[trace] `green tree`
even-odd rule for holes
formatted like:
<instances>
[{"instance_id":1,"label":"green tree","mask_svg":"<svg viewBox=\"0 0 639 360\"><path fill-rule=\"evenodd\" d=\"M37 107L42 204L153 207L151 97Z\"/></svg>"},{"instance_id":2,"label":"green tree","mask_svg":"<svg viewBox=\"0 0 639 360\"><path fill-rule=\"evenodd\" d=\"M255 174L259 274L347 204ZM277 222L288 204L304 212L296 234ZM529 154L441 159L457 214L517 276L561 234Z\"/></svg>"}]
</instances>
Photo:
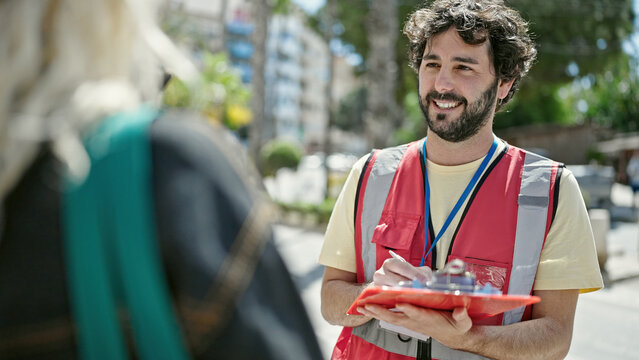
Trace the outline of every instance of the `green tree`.
<instances>
[{"instance_id":1,"label":"green tree","mask_svg":"<svg viewBox=\"0 0 639 360\"><path fill-rule=\"evenodd\" d=\"M176 77L172 77L167 85L163 94L163 103L167 106L177 108L189 108L199 110L213 123L222 123L231 129L236 130L252 121L249 109L250 91L242 82L239 74L230 65L225 53L212 54L204 51L201 73L202 79L200 83L189 88L186 84Z\"/></svg>"},{"instance_id":2,"label":"green tree","mask_svg":"<svg viewBox=\"0 0 639 360\"><path fill-rule=\"evenodd\" d=\"M339 106L335 113L335 117L334 124L337 128L362 134L365 129L364 120L364 115L366 108L367 89L364 86L350 93L340 101Z\"/></svg>"},{"instance_id":3,"label":"green tree","mask_svg":"<svg viewBox=\"0 0 639 360\"><path fill-rule=\"evenodd\" d=\"M264 176L274 176L279 168L287 168L296 169L300 162L303 152L300 146L288 141L284 140L273 139L266 143L260 151L260 167L262 170Z\"/></svg>"},{"instance_id":4,"label":"green tree","mask_svg":"<svg viewBox=\"0 0 639 360\"><path fill-rule=\"evenodd\" d=\"M412 90L406 94L403 103L405 116L405 120L401 127L396 131L393 138L393 142L397 144L407 143L426 136L427 127L419 104L419 100L417 90Z\"/></svg>"},{"instance_id":5,"label":"green tree","mask_svg":"<svg viewBox=\"0 0 639 360\"><path fill-rule=\"evenodd\" d=\"M505 108L496 114L494 124L494 129L502 129L510 127L544 123L550 123L569 124L574 122L574 115L569 104L559 96L558 91L562 86L559 84L543 84L533 91L522 91L518 94L507 104Z\"/></svg>"},{"instance_id":6,"label":"green tree","mask_svg":"<svg viewBox=\"0 0 639 360\"><path fill-rule=\"evenodd\" d=\"M625 56L622 50L622 44L633 31L634 14L631 0L574 0L552 1L520 0L506 0L508 4L519 11L530 24L530 29L538 45L538 62L532 69L530 75L530 85L537 83L565 83L580 75L604 73L608 65Z\"/></svg>"},{"instance_id":7,"label":"green tree","mask_svg":"<svg viewBox=\"0 0 639 360\"><path fill-rule=\"evenodd\" d=\"M398 28L399 22L397 18L398 9L397 0L372 0L368 3L370 7L366 21L366 32L368 36L368 45L366 83L368 88L367 109L365 115L366 133L370 143L375 147L381 148L390 145L388 134L396 127L399 118L397 102L394 96L398 77L398 65L396 57L396 46L399 33L393 30Z\"/></svg>"},{"instance_id":8,"label":"green tree","mask_svg":"<svg viewBox=\"0 0 639 360\"><path fill-rule=\"evenodd\" d=\"M260 149L266 140L263 133L264 123L266 121L265 104L266 100L265 77L266 53L266 43L268 32L268 23L273 14L285 13L289 12L292 5L290 0L252 0L253 20L255 26L251 39L254 47L254 52L251 60L251 64L253 71L251 108L253 115L253 120L250 127L249 138L249 155L258 163Z\"/></svg>"},{"instance_id":9,"label":"green tree","mask_svg":"<svg viewBox=\"0 0 639 360\"><path fill-rule=\"evenodd\" d=\"M251 108L254 115L254 120L250 126L249 139L249 154L259 167L259 152L265 140L263 135L264 123L266 120L265 105L266 99L265 78L266 50L266 42L268 30L268 21L272 13L272 6L269 1L257 0L253 2L253 19L255 26L251 39L254 48L254 52L251 61L251 66L253 70Z\"/></svg>"},{"instance_id":10,"label":"green tree","mask_svg":"<svg viewBox=\"0 0 639 360\"><path fill-rule=\"evenodd\" d=\"M639 131L639 77L637 63L628 59L622 59L611 66L602 74L595 76L587 76L579 79L562 89L566 99L571 105L574 110L578 122L589 122L623 131Z\"/></svg>"},{"instance_id":11,"label":"green tree","mask_svg":"<svg viewBox=\"0 0 639 360\"><path fill-rule=\"evenodd\" d=\"M519 11L530 24L530 29L537 44L538 60L533 66L527 78L523 82L517 95L504 111L497 115L495 126L499 128L537 123L573 123L581 120L578 112L573 111L573 107L564 98L560 97L558 91L566 85L585 77L600 77L607 73L622 74L613 70L620 62L627 61L627 56L622 49L622 43L629 37L633 30L634 14L632 10L632 0L542 1L526 0L508 0L508 4Z\"/></svg>"}]
</instances>

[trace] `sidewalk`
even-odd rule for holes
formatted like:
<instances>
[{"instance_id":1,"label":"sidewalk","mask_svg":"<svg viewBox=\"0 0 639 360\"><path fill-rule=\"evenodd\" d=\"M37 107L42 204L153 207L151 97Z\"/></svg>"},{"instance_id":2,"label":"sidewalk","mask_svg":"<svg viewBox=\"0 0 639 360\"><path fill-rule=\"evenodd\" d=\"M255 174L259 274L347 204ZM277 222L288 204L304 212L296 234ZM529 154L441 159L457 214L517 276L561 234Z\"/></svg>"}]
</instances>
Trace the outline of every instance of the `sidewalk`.
<instances>
[{"instance_id":1,"label":"sidewalk","mask_svg":"<svg viewBox=\"0 0 639 360\"><path fill-rule=\"evenodd\" d=\"M613 222L608 237L608 258L606 265L605 288L595 292L580 295L576 311L572 344L567 360L592 360L599 359L634 360L639 359L639 349L636 345L639 328L639 264L639 227L636 222Z\"/></svg>"},{"instance_id":2,"label":"sidewalk","mask_svg":"<svg viewBox=\"0 0 639 360\"><path fill-rule=\"evenodd\" d=\"M310 319L312 323L325 359L330 359L331 352L339 334L341 327L331 325L324 320L321 314L320 301L321 280L323 276L324 268L316 262L323 242L323 233L307 229L280 225L276 225L274 229L275 233L275 243L288 267L299 290Z\"/></svg>"},{"instance_id":3,"label":"sidewalk","mask_svg":"<svg viewBox=\"0 0 639 360\"><path fill-rule=\"evenodd\" d=\"M635 278L639 278L639 228L637 223L626 223L614 222L611 227L608 237L607 252L608 250L608 259L605 265L604 277L606 281L606 285L610 285Z\"/></svg>"},{"instance_id":4,"label":"sidewalk","mask_svg":"<svg viewBox=\"0 0 639 360\"><path fill-rule=\"evenodd\" d=\"M616 183L612 187L611 199L614 206L610 209L611 225L607 238L607 244L608 260L606 261L604 275L606 282L612 284L621 281L629 280L636 277L639 278L639 227L638 223L639 215L638 210L632 208L633 193L629 186Z\"/></svg>"}]
</instances>

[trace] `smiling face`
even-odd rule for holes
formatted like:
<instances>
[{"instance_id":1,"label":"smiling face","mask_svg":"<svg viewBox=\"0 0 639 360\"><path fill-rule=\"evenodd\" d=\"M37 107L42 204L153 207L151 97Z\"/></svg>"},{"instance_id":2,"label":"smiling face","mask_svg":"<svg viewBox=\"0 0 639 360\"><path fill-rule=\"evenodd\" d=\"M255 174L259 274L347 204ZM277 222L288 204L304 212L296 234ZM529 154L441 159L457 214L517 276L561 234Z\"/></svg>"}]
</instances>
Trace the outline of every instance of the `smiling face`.
<instances>
[{"instance_id":1,"label":"smiling face","mask_svg":"<svg viewBox=\"0 0 639 360\"><path fill-rule=\"evenodd\" d=\"M496 78L489 52L489 40L477 45L466 44L458 34L456 28L452 27L444 32L433 37L426 46L419 72L419 84L420 104L430 130L444 140L451 142L460 142L468 139L483 129L492 130L492 120L495 111L496 99L505 97L513 82L506 83Z\"/></svg>"}]
</instances>

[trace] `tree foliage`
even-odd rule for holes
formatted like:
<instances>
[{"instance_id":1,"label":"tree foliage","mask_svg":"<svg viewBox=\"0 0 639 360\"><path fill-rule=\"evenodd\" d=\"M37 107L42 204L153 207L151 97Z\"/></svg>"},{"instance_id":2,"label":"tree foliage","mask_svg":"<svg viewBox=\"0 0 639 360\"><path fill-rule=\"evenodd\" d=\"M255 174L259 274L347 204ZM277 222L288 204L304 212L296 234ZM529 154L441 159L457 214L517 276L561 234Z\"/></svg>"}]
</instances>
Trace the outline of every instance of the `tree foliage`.
<instances>
[{"instance_id":1,"label":"tree foliage","mask_svg":"<svg viewBox=\"0 0 639 360\"><path fill-rule=\"evenodd\" d=\"M561 92L574 110L577 121L594 123L622 131L639 131L639 75L637 71L637 63L628 59L621 59L615 64L609 66L605 72L596 76L591 75L576 80L571 84L563 88Z\"/></svg>"},{"instance_id":2,"label":"tree foliage","mask_svg":"<svg viewBox=\"0 0 639 360\"><path fill-rule=\"evenodd\" d=\"M397 144L402 144L407 143L419 138L426 136L427 129L423 114L419 104L419 100L417 90L412 90L406 94L403 102L405 115L405 121L402 126L395 132L393 141Z\"/></svg>"},{"instance_id":3,"label":"tree foliage","mask_svg":"<svg viewBox=\"0 0 639 360\"><path fill-rule=\"evenodd\" d=\"M263 172L264 176L274 176L277 171L281 168L287 168L296 169L300 162L303 152L302 148L298 145L284 140L273 139L265 144L260 153L261 168Z\"/></svg>"},{"instance_id":4,"label":"tree foliage","mask_svg":"<svg viewBox=\"0 0 639 360\"><path fill-rule=\"evenodd\" d=\"M366 87L362 87L347 95L340 103L338 108L334 117L334 126L343 130L348 130L360 133L364 133L364 114L366 110L366 104L367 92Z\"/></svg>"},{"instance_id":5,"label":"tree foliage","mask_svg":"<svg viewBox=\"0 0 639 360\"><path fill-rule=\"evenodd\" d=\"M508 4L519 11L530 24L530 29L538 45L538 62L530 72L531 83L564 83L579 75L602 73L608 65L623 56L622 43L632 33L634 16L632 6L632 0L573 0L551 1L519 0L507 0Z\"/></svg>"},{"instance_id":6,"label":"tree foliage","mask_svg":"<svg viewBox=\"0 0 639 360\"><path fill-rule=\"evenodd\" d=\"M537 44L538 58L514 99L504 111L497 115L495 126L499 128L537 123L573 123L580 120L579 115L557 92L564 86L584 77L600 77L621 62L627 61L627 56L622 49L622 43L629 37L633 30L634 15L632 9L632 0L579 0L555 1L507 0L508 4L519 11L529 22L531 32Z\"/></svg>"},{"instance_id":7,"label":"tree foliage","mask_svg":"<svg viewBox=\"0 0 639 360\"><path fill-rule=\"evenodd\" d=\"M181 80L174 76L168 83L163 94L163 103L167 106L177 108L188 108L200 111L212 122L225 124L229 128L235 130L247 125L252 119L251 113L249 109L250 91L242 82L239 73L231 67L224 53L212 54L204 51L200 83L188 86Z\"/></svg>"},{"instance_id":8,"label":"tree foliage","mask_svg":"<svg viewBox=\"0 0 639 360\"><path fill-rule=\"evenodd\" d=\"M567 124L571 123L573 118L570 107L559 95L557 91L561 86L552 84L545 84L539 87L534 91L527 91L521 92L512 99L506 106L506 107L496 114L494 124L494 129L502 129L515 126L522 126L531 124L550 123L554 123Z\"/></svg>"}]
</instances>

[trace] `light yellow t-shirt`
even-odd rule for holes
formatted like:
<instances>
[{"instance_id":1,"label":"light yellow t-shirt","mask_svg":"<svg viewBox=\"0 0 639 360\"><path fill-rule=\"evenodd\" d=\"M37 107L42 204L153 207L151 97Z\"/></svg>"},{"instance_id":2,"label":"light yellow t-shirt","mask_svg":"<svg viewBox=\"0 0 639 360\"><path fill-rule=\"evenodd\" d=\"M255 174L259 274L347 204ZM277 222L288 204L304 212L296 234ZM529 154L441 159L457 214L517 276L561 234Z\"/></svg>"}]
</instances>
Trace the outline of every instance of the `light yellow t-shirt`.
<instances>
[{"instance_id":1,"label":"light yellow t-shirt","mask_svg":"<svg viewBox=\"0 0 639 360\"><path fill-rule=\"evenodd\" d=\"M543 247L534 285L534 290L547 290L580 289L582 293L596 290L604 287L597 260L594 240L587 211L575 177L568 169L564 169L561 175L559 196L556 214ZM364 156L354 165L338 198L327 227L324 243L319 258L319 264L351 272L356 272L354 236L354 200L358 181L367 156ZM451 210L481 163L482 158L470 163L456 166L443 166L427 161L427 170L431 193L430 205L434 232L438 233ZM437 265L440 269L444 266L447 250L467 202L468 198L437 244ZM493 159L504 149L505 145L501 140Z\"/></svg>"}]
</instances>

